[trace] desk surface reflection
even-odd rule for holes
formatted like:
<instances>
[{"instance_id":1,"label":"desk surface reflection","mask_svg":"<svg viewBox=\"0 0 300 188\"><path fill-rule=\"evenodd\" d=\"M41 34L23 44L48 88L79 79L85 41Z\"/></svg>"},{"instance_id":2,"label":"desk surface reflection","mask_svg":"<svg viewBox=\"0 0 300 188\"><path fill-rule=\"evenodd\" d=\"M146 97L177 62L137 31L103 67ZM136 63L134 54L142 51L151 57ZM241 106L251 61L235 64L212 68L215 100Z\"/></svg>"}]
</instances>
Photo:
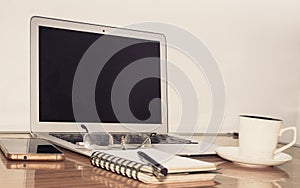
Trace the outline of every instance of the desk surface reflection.
<instances>
[{"instance_id":1,"label":"desk surface reflection","mask_svg":"<svg viewBox=\"0 0 300 188\"><path fill-rule=\"evenodd\" d=\"M218 174L213 182L200 182L179 184L157 185L149 185L100 169L92 167L89 162L88 158L63 149L66 156L66 160L61 162L22 162L10 161L5 158L0 151L0 187L37 188L70 187L82 187L113 188L111 187L126 188L161 187L228 187L241 187L245 188L252 187L258 188L287 187L300 187L300 148L292 147L285 152L293 156L293 160L282 165L274 167L260 168L255 169L243 167L222 159L216 156L201 156L192 158L216 163L220 170L221 174ZM227 136L218 136L214 143L222 145L226 145L237 146L237 140ZM197 139L201 139L201 137L194 137Z\"/></svg>"}]
</instances>

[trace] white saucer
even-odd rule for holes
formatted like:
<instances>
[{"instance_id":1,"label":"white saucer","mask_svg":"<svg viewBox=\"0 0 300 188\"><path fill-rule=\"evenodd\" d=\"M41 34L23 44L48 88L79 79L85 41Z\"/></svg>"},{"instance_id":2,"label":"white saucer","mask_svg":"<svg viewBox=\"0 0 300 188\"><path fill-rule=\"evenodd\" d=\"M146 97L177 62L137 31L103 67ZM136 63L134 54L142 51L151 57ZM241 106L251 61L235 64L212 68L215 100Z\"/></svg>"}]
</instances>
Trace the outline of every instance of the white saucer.
<instances>
[{"instance_id":1,"label":"white saucer","mask_svg":"<svg viewBox=\"0 0 300 188\"><path fill-rule=\"evenodd\" d=\"M239 155L239 147L219 147L217 148L216 149L216 153L221 157L243 166L258 168L270 166L273 166L280 165L291 160L292 160L292 157L290 155L283 153L279 153L275 155L274 154L274 159L266 159L250 158L244 157Z\"/></svg>"}]
</instances>

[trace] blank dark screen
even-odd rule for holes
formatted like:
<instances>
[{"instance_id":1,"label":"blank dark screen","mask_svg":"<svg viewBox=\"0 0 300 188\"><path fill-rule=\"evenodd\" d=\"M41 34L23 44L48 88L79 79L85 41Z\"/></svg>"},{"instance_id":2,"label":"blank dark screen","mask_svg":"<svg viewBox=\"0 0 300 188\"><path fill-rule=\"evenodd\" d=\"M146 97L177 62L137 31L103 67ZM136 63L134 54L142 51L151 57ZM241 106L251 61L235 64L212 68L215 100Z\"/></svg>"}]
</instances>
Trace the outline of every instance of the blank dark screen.
<instances>
[{"instance_id":1,"label":"blank dark screen","mask_svg":"<svg viewBox=\"0 0 300 188\"><path fill-rule=\"evenodd\" d=\"M101 34L40 26L39 29L39 122L75 122L72 103L72 91L74 76L78 65L82 57L89 47L98 39L105 35ZM116 116L112 107L111 98L112 87L116 78L121 71L133 62L148 57L157 57L151 63L158 75L160 75L160 43L156 41L109 35L104 36L113 39L120 38L128 40L128 44L132 44L132 40L139 42L125 48L114 55L110 59L105 65L99 75L95 89L95 101L98 115L102 122L107 123L120 123ZM146 121L151 115L149 108L149 102L155 98L161 99L161 84L159 78L150 77L139 81L131 90L129 100L130 110L136 119L142 120L146 123L161 123L161 115L150 121ZM153 110L161 114L161 104L155 103ZM97 122L97 120L83 117L82 122ZM123 123L138 123L129 118L121 121ZM103 44L104 46L109 44Z\"/></svg>"}]
</instances>

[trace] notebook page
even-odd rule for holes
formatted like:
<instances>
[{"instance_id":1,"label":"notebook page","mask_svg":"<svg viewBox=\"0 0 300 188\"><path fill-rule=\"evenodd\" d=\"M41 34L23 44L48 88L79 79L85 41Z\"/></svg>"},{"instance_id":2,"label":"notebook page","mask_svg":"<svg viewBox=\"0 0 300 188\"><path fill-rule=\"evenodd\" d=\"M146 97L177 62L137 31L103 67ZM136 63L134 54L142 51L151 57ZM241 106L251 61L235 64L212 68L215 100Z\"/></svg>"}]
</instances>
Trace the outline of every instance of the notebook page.
<instances>
[{"instance_id":1,"label":"notebook page","mask_svg":"<svg viewBox=\"0 0 300 188\"><path fill-rule=\"evenodd\" d=\"M192 172L203 171L216 170L216 168L215 164L198 160L184 157L177 156L173 154L171 154L164 152L151 148L144 148L146 149L126 150L101 150L101 152L117 156L118 157L141 163L145 163L141 161L137 153L137 151L141 151L147 154L167 168L169 173L175 173Z\"/></svg>"}]
</instances>

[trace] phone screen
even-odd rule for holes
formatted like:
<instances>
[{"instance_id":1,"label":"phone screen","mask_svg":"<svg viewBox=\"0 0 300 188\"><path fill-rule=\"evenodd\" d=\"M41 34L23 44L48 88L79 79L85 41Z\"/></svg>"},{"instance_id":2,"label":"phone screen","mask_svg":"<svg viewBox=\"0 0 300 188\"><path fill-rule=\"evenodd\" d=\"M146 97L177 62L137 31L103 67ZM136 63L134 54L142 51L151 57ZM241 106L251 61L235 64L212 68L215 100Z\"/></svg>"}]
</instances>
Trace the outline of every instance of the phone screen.
<instances>
[{"instance_id":1,"label":"phone screen","mask_svg":"<svg viewBox=\"0 0 300 188\"><path fill-rule=\"evenodd\" d=\"M61 154L62 152L55 147L55 146L44 140L38 139L29 139L28 148L28 153L44 154L49 153Z\"/></svg>"}]
</instances>

